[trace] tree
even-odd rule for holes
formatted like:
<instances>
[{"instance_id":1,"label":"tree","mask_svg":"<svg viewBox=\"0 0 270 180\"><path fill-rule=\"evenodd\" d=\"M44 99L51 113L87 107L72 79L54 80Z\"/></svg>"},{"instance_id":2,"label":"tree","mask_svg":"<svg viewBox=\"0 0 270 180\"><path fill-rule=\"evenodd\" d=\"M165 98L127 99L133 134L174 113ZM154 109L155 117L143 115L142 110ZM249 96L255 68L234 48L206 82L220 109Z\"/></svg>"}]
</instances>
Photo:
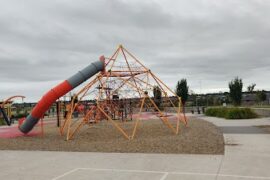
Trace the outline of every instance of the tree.
<instances>
[{"instance_id":1,"label":"tree","mask_svg":"<svg viewBox=\"0 0 270 180\"><path fill-rule=\"evenodd\" d=\"M214 97L210 95L207 95L207 106L213 106L214 104Z\"/></svg>"},{"instance_id":2,"label":"tree","mask_svg":"<svg viewBox=\"0 0 270 180\"><path fill-rule=\"evenodd\" d=\"M256 85L254 82L253 84L252 84L247 87L247 91L251 93L253 92Z\"/></svg>"},{"instance_id":3,"label":"tree","mask_svg":"<svg viewBox=\"0 0 270 180\"><path fill-rule=\"evenodd\" d=\"M230 93L229 91L230 98L231 98L234 105L237 106L241 105L242 95L242 90L243 86L242 79L241 79L237 77L234 79L230 82L229 81L229 85Z\"/></svg>"},{"instance_id":4,"label":"tree","mask_svg":"<svg viewBox=\"0 0 270 180\"><path fill-rule=\"evenodd\" d=\"M187 85L187 83L186 79L181 79L181 80L177 82L176 89L176 91L175 91L178 96L181 97L181 101L183 106L183 111L185 110L184 107L186 102L188 98L188 94L189 88Z\"/></svg>"},{"instance_id":5,"label":"tree","mask_svg":"<svg viewBox=\"0 0 270 180\"><path fill-rule=\"evenodd\" d=\"M160 110L161 101L162 95L162 94L161 90L159 86L154 86L153 90L154 100L155 103Z\"/></svg>"},{"instance_id":6,"label":"tree","mask_svg":"<svg viewBox=\"0 0 270 180\"><path fill-rule=\"evenodd\" d=\"M262 102L266 100L267 96L264 90L260 91L257 91L256 96L258 101L262 103Z\"/></svg>"}]
</instances>

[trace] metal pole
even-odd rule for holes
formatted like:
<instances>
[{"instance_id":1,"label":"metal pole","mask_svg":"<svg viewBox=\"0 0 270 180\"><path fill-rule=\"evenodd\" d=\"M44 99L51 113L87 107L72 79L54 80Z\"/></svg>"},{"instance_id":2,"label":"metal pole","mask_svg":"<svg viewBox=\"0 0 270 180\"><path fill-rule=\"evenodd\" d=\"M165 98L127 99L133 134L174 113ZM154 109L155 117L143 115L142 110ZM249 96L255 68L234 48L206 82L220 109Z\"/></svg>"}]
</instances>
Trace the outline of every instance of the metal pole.
<instances>
[{"instance_id":1,"label":"metal pole","mask_svg":"<svg viewBox=\"0 0 270 180\"><path fill-rule=\"evenodd\" d=\"M60 105L59 98L57 102L56 102L57 116L57 127L60 127Z\"/></svg>"}]
</instances>

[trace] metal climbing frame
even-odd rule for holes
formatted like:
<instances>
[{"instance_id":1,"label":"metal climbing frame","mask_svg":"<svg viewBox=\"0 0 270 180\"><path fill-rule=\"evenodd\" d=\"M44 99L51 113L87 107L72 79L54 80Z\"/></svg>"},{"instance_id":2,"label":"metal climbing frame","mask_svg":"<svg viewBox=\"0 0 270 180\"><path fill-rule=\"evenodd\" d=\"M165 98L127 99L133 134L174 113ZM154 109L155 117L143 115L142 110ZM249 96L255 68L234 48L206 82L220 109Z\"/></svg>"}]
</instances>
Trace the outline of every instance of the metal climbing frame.
<instances>
[{"instance_id":1,"label":"metal climbing frame","mask_svg":"<svg viewBox=\"0 0 270 180\"><path fill-rule=\"evenodd\" d=\"M12 123L10 117L11 119L11 107L7 107L7 114L5 111L5 105L9 103L11 101L16 98L21 98L22 100L26 97L25 96L19 95L14 95L16 96L12 96L3 101L0 105L0 110L7 125L10 126L11 124Z\"/></svg>"},{"instance_id":2,"label":"metal climbing frame","mask_svg":"<svg viewBox=\"0 0 270 180\"><path fill-rule=\"evenodd\" d=\"M181 97L179 97L149 69L145 66L133 55L121 45L118 47L111 57L105 59L104 70L99 73L74 95L77 99L75 103L75 98L72 99L66 118L60 127L60 135L66 135L66 140L72 139L77 132L85 125L93 126L101 120L106 120L113 124L114 127L127 139L131 140L135 137L141 117L141 115L145 108L150 108L155 111L155 112L162 122L175 134L179 134L179 124L182 120L186 126L187 122L185 115L182 111ZM120 111L119 102L124 102L128 100L130 101L130 110L133 101L139 102L136 107L138 115L133 123L132 132L127 132L121 127L121 123L114 120L112 114ZM175 123L169 121L168 116L166 116L166 112L158 106L154 99L153 90L157 86L161 92L162 100L169 106L173 108L177 115L177 119ZM87 99L95 99L95 103L88 108L84 115L77 118L73 118L73 113L79 105L82 102ZM177 98L178 105L173 101L172 97ZM122 104L122 108L126 108L126 104ZM132 113L131 109L128 113Z\"/></svg>"}]
</instances>

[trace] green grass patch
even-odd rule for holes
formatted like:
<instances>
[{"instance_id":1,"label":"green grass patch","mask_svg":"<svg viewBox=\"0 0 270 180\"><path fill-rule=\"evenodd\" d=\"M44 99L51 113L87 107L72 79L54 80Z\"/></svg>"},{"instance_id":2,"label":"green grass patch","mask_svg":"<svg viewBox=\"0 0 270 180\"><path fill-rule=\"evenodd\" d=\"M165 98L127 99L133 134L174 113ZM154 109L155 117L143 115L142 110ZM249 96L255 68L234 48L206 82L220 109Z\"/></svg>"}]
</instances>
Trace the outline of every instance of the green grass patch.
<instances>
[{"instance_id":1,"label":"green grass patch","mask_svg":"<svg viewBox=\"0 0 270 180\"><path fill-rule=\"evenodd\" d=\"M232 108L223 107L219 108L207 108L205 115L215 117L217 117L229 119L248 119L257 118L258 116L254 111L249 108L238 108L234 107Z\"/></svg>"}]
</instances>

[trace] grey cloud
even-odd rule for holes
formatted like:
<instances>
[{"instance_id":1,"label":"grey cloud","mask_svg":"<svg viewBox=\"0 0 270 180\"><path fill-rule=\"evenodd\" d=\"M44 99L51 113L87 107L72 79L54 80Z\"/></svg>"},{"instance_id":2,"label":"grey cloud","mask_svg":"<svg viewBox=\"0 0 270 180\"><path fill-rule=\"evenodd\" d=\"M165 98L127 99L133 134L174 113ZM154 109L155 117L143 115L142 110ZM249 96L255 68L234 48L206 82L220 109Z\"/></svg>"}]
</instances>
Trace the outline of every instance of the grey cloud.
<instances>
[{"instance_id":1,"label":"grey cloud","mask_svg":"<svg viewBox=\"0 0 270 180\"><path fill-rule=\"evenodd\" d=\"M267 0L259 1L230 0L226 1L202 1L198 0L186 1L141 1L103 0L89 1L85 0L73 1L47 1L43 0L17 1L12 0L4 2L0 8L0 85L5 88L0 89L1 97L9 96L18 91L16 85L22 88L44 83L44 89L35 89L29 94L34 100L53 83L63 80L101 55L110 56L118 44L123 44L128 49L171 87L175 86L176 81L182 78L187 78L191 88L198 92L202 86L204 92L215 92L221 90L226 90L228 81L237 76L242 77L245 84L256 82L258 88L269 89L269 83L266 77L270 77L269 40L270 23L268 21L270 14L269 10L270 4Z\"/></svg>"}]
</instances>

